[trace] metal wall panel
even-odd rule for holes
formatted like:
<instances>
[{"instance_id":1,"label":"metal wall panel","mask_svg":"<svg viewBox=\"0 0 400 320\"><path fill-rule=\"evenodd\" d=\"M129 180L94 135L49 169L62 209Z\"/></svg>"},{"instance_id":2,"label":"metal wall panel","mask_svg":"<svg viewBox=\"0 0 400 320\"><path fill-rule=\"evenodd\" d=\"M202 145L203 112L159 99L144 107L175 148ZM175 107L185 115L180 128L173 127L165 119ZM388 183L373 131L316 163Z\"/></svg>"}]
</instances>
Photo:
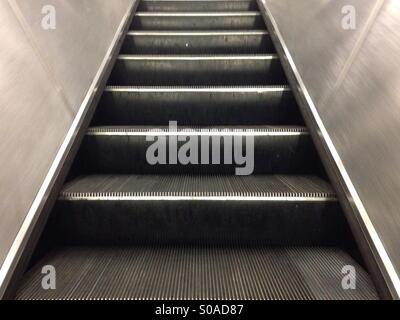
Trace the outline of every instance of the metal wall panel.
<instances>
[{"instance_id":1,"label":"metal wall panel","mask_svg":"<svg viewBox=\"0 0 400 320\"><path fill-rule=\"evenodd\" d=\"M7 1L0 1L0 38L2 43L0 51L0 108L1 112L0 123L0 200L0 261L3 261L29 208L48 169L59 147L72 120L72 115L49 75L43 67L37 55L30 45L29 40L15 17Z\"/></svg>"},{"instance_id":2,"label":"metal wall panel","mask_svg":"<svg viewBox=\"0 0 400 320\"><path fill-rule=\"evenodd\" d=\"M356 58L326 104L324 115L325 123L348 171L355 187L398 275L400 272L400 119L400 1L386 1L358 52Z\"/></svg>"},{"instance_id":3,"label":"metal wall panel","mask_svg":"<svg viewBox=\"0 0 400 320\"><path fill-rule=\"evenodd\" d=\"M72 111L76 112L94 77L94 70L97 71L120 23L122 17L132 0L51 0L13 0L17 5L27 27L27 31L32 37L40 51L42 60L53 75L57 84L64 93ZM45 31L42 27L42 8L47 5L52 5L56 10L56 29Z\"/></svg>"},{"instance_id":4,"label":"metal wall panel","mask_svg":"<svg viewBox=\"0 0 400 320\"><path fill-rule=\"evenodd\" d=\"M312 102L337 155L343 172L347 173L353 187L352 200L367 215L362 218L358 217L362 223L371 224L365 228L376 232L372 237L383 266L391 277L394 292L400 293L399 279L400 269L400 133L400 59L400 2L393 0L337 0L333 1L307 0L261 0L273 17L295 66ZM342 28L342 8L347 5L354 6L356 14L356 30L346 30Z\"/></svg>"},{"instance_id":5,"label":"metal wall panel","mask_svg":"<svg viewBox=\"0 0 400 320\"><path fill-rule=\"evenodd\" d=\"M277 22L303 80L314 102L318 104L331 93L339 76L344 69L354 47L361 36L367 24L368 18L373 8L379 0L303 0L299 1L293 0L265 0L269 8ZM357 25L355 30L342 30L342 8L350 4L356 8Z\"/></svg>"},{"instance_id":6,"label":"metal wall panel","mask_svg":"<svg viewBox=\"0 0 400 320\"><path fill-rule=\"evenodd\" d=\"M84 99L114 39L124 17L135 1L131 0L33 0L2 0L0 4L0 152L0 267L0 285L5 276L4 262L17 235L38 193ZM53 5L56 9L56 30L44 30L41 25L43 16L42 10L43 5Z\"/></svg>"}]
</instances>

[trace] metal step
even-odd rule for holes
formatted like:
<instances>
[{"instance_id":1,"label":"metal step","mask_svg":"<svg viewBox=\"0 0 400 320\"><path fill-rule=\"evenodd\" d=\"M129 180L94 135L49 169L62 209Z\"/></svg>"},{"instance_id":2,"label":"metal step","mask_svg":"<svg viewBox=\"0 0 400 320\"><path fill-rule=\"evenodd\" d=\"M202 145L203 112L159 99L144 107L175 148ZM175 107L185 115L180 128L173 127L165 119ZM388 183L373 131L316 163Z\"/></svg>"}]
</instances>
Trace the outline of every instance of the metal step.
<instances>
[{"instance_id":1,"label":"metal step","mask_svg":"<svg viewBox=\"0 0 400 320\"><path fill-rule=\"evenodd\" d=\"M186 56L180 55L157 55L153 56L139 55L120 55L109 80L109 85L170 86L200 85L215 86L238 85L279 85L286 84L286 79L279 60L278 56L274 54L267 55L220 55L206 56L190 55Z\"/></svg>"},{"instance_id":2,"label":"metal step","mask_svg":"<svg viewBox=\"0 0 400 320\"><path fill-rule=\"evenodd\" d=\"M86 300L188 300L234 300L239 299L243 300L322 299L377 299L377 295L367 274L350 256L340 250L332 248L292 247L273 248L269 247L225 246L139 246L131 248L72 247L62 248L49 254L33 268L24 278L16 299L36 300L51 299ZM44 265L52 265L56 269L57 285L55 290L44 290L41 285L43 276L41 272ZM343 278L342 269L348 265L354 266L357 275L356 290L344 290L341 285Z\"/></svg>"},{"instance_id":3,"label":"metal step","mask_svg":"<svg viewBox=\"0 0 400 320\"><path fill-rule=\"evenodd\" d=\"M167 31L182 30L186 31L201 30L241 30L264 29L266 28L260 13L256 11L252 12L248 11L249 12L139 12L135 15L131 27L132 30L162 30Z\"/></svg>"},{"instance_id":4,"label":"metal step","mask_svg":"<svg viewBox=\"0 0 400 320\"><path fill-rule=\"evenodd\" d=\"M216 125L302 125L303 121L292 92L288 86L240 87L115 87L110 86L106 88L97 110L94 122L95 126L108 125L151 125L156 126L165 125L173 119L181 125L195 125L199 126Z\"/></svg>"},{"instance_id":5,"label":"metal step","mask_svg":"<svg viewBox=\"0 0 400 320\"><path fill-rule=\"evenodd\" d=\"M213 12L224 11L250 11L259 10L256 1L252 0L190 0L186 1L178 0L142 0L139 4L138 11L165 12L192 12L196 11L205 12L209 11Z\"/></svg>"},{"instance_id":6,"label":"metal step","mask_svg":"<svg viewBox=\"0 0 400 320\"><path fill-rule=\"evenodd\" d=\"M66 185L61 193L55 212L54 228L62 244L93 245L133 245L141 243L178 243L182 244L217 243L261 243L271 245L339 245L348 239L347 228L334 193L328 183L321 179L313 176L273 175L256 175L244 177L229 175L91 175L77 178Z\"/></svg>"},{"instance_id":7,"label":"metal step","mask_svg":"<svg viewBox=\"0 0 400 320\"><path fill-rule=\"evenodd\" d=\"M127 35L121 53L126 54L243 54L266 53L274 53L275 49L267 32L262 30L256 30L252 31L177 31L130 31Z\"/></svg>"},{"instance_id":8,"label":"metal step","mask_svg":"<svg viewBox=\"0 0 400 320\"><path fill-rule=\"evenodd\" d=\"M164 126L155 127L147 126L113 127L93 127L88 130L81 149L80 160L85 168L84 172L95 173L120 174L173 174L194 173L198 174L217 173L249 175L251 174L288 173L308 174L319 173L318 156L307 130L303 127L253 126L239 127L176 127L176 123L172 123L172 127ZM156 164L152 162L155 156L161 162Z\"/></svg>"}]
</instances>

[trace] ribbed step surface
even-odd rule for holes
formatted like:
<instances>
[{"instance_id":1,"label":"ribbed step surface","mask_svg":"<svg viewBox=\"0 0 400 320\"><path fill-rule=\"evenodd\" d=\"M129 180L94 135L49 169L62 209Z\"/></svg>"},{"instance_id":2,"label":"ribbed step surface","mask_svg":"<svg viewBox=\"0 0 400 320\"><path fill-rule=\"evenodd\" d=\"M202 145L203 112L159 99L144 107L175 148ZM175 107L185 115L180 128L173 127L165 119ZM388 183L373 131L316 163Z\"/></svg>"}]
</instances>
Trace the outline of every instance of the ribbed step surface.
<instances>
[{"instance_id":1,"label":"ribbed step surface","mask_svg":"<svg viewBox=\"0 0 400 320\"><path fill-rule=\"evenodd\" d=\"M235 246L185 246L181 247L169 246L139 246L132 248L94 248L74 247L60 249L46 257L26 275L17 295L18 299L124 299L148 300L205 299L210 300L227 299L377 299L376 294L367 275L358 264L342 251L328 248L287 247L279 248ZM58 280L56 290L43 290L41 284L43 276L41 272L43 265L54 265ZM347 265L355 266L357 285L355 290L343 290L342 285L342 269Z\"/></svg>"},{"instance_id":2,"label":"ribbed step surface","mask_svg":"<svg viewBox=\"0 0 400 320\"><path fill-rule=\"evenodd\" d=\"M58 202L56 219L57 233L65 244L120 244L155 243L230 243L234 242L282 245L287 244L294 245L338 245L346 236L347 229L334 194L329 184L319 178L311 176L269 176L257 175L245 177L226 175L93 175L78 178L66 185Z\"/></svg>"},{"instance_id":3,"label":"ribbed step surface","mask_svg":"<svg viewBox=\"0 0 400 320\"><path fill-rule=\"evenodd\" d=\"M168 55L162 56L158 55L121 55L118 59L110 79L110 84L115 85L162 86L168 86L175 85L179 86L192 85L204 85L208 86L213 85L219 86L234 85L279 85L286 84L286 80L278 56L274 54L266 55L214 55L210 56L204 55L190 55L186 56L182 55Z\"/></svg>"},{"instance_id":4,"label":"ribbed step surface","mask_svg":"<svg viewBox=\"0 0 400 320\"><path fill-rule=\"evenodd\" d=\"M274 53L275 51L268 33L261 30L259 31L208 31L204 32L194 31L189 32L155 31L133 31L129 32L125 40L121 53L126 54L243 54Z\"/></svg>"},{"instance_id":5,"label":"ribbed step surface","mask_svg":"<svg viewBox=\"0 0 400 320\"><path fill-rule=\"evenodd\" d=\"M140 2L138 9L138 11L163 12L190 12L197 11L204 12L211 11L209 12L228 11L253 11L258 9L256 1L252 0L190 0L186 1L178 0L145 0Z\"/></svg>"},{"instance_id":6,"label":"ribbed step surface","mask_svg":"<svg viewBox=\"0 0 400 320\"><path fill-rule=\"evenodd\" d=\"M190 198L203 197L241 197L250 201L260 197L268 200L277 197L295 199L300 198L323 201L327 199L335 199L335 195L329 183L317 177L300 175L296 176L288 175L254 175L245 177L230 175L108 175L96 175L79 178L66 185L61 194L62 199L78 200L83 197L99 199L103 197L112 197L115 192L120 197L177 197L186 197Z\"/></svg>"},{"instance_id":7,"label":"ribbed step surface","mask_svg":"<svg viewBox=\"0 0 400 320\"><path fill-rule=\"evenodd\" d=\"M318 173L318 166L314 166L318 160L318 156L306 127L253 126L191 127L177 127L176 122L172 122L170 127L163 126L97 127L89 128L83 144L80 159L88 172L95 172L118 174L131 173L135 174L166 173L227 173L240 175L282 173Z\"/></svg>"},{"instance_id":8,"label":"ribbed step surface","mask_svg":"<svg viewBox=\"0 0 400 320\"><path fill-rule=\"evenodd\" d=\"M285 86L259 87L185 87L108 87L104 93L96 114L95 125L166 125L172 120L177 121L180 125L217 126L228 125L301 125L303 122L291 90Z\"/></svg>"},{"instance_id":9,"label":"ribbed step surface","mask_svg":"<svg viewBox=\"0 0 400 320\"><path fill-rule=\"evenodd\" d=\"M258 12L252 12L247 12L141 12L137 13L133 19L131 29L136 30L166 30L170 31L183 30L242 30L265 29L261 14Z\"/></svg>"}]
</instances>

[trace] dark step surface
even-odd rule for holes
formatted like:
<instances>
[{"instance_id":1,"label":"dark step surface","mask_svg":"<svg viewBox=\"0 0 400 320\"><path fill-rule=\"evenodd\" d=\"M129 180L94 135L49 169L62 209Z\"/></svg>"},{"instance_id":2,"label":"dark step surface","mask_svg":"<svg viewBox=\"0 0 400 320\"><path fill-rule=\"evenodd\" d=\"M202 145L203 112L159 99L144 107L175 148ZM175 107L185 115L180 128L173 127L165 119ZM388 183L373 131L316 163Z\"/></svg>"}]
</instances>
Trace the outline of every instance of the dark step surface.
<instances>
[{"instance_id":1,"label":"dark step surface","mask_svg":"<svg viewBox=\"0 0 400 320\"><path fill-rule=\"evenodd\" d=\"M303 125L302 119L292 92L287 86L256 87L186 87L108 87L104 93L95 117L95 125L166 125L172 120L181 125L229 125Z\"/></svg>"},{"instance_id":2,"label":"dark step surface","mask_svg":"<svg viewBox=\"0 0 400 320\"><path fill-rule=\"evenodd\" d=\"M211 11L209 12L226 11L251 11L258 10L257 4L255 0L209 0L191 0L187 1L165 0L160 1L154 0L141 0L137 11L158 12L193 12L197 11L204 12Z\"/></svg>"},{"instance_id":3,"label":"dark step surface","mask_svg":"<svg viewBox=\"0 0 400 320\"><path fill-rule=\"evenodd\" d=\"M123 54L246 54L269 53L274 53L275 50L270 37L266 31L260 30L250 30L246 31L181 31L177 32L169 31L133 31L129 32L124 42L121 52Z\"/></svg>"},{"instance_id":4,"label":"dark step surface","mask_svg":"<svg viewBox=\"0 0 400 320\"><path fill-rule=\"evenodd\" d=\"M219 86L242 85L279 85L286 84L286 80L278 56L274 54L266 54L264 55L168 55L163 56L159 55L120 55L117 61L109 81L110 85L166 86L209 85Z\"/></svg>"},{"instance_id":5,"label":"dark step surface","mask_svg":"<svg viewBox=\"0 0 400 320\"><path fill-rule=\"evenodd\" d=\"M80 154L81 163L86 172L93 173L124 174L144 174L219 173L244 175L255 174L288 173L307 174L320 172L321 168L318 164L318 156L306 127L288 126L284 127L276 126L264 126L178 127L173 123L169 126L90 127L84 140Z\"/></svg>"},{"instance_id":6,"label":"dark step surface","mask_svg":"<svg viewBox=\"0 0 400 320\"><path fill-rule=\"evenodd\" d=\"M249 12L138 12L133 19L131 30L166 30L170 31L183 30L241 30L266 29L260 13L256 11L252 12L248 11Z\"/></svg>"},{"instance_id":7,"label":"dark step surface","mask_svg":"<svg viewBox=\"0 0 400 320\"><path fill-rule=\"evenodd\" d=\"M255 176L241 177L229 175L93 175L80 177L67 184L61 194L55 213L55 222L58 234L64 243L93 245L110 244L129 245L139 243L229 243L237 241L241 243L255 243L260 242L277 245L291 244L324 245L338 245L346 239L347 229L341 213L339 205L329 184L321 179L311 176Z\"/></svg>"},{"instance_id":8,"label":"dark step surface","mask_svg":"<svg viewBox=\"0 0 400 320\"><path fill-rule=\"evenodd\" d=\"M365 271L346 253L334 248L291 247L273 248L269 247L227 246L139 246L131 248L72 247L62 248L49 254L25 275L17 295L17 299L66 299L72 300L93 299L150 300L203 299L211 300L252 299L258 300L273 299L378 299L375 290ZM41 284L43 277L41 270L44 265L53 265L57 273L57 290L43 290ZM342 268L347 265L355 266L357 285L355 290L343 290L342 285Z\"/></svg>"}]
</instances>

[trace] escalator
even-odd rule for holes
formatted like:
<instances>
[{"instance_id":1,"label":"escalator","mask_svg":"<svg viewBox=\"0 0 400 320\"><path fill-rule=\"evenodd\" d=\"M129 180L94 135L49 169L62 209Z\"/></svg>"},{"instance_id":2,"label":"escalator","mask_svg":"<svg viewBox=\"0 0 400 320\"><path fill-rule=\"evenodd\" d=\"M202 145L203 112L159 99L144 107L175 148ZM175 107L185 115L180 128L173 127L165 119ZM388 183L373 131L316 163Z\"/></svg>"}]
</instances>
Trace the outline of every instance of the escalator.
<instances>
[{"instance_id":1,"label":"escalator","mask_svg":"<svg viewBox=\"0 0 400 320\"><path fill-rule=\"evenodd\" d=\"M360 258L339 203L325 173L309 133L305 125L257 5L256 1L192 0L141 0L99 105L33 257L31 265L18 285L16 299L211 299L377 299L377 294ZM56 273L56 289L47 290L42 287L42 267L54 266ZM155 154L159 164L149 162L148 151L157 139L167 152ZM349 265L354 268L356 287L343 287Z\"/></svg>"}]
</instances>

